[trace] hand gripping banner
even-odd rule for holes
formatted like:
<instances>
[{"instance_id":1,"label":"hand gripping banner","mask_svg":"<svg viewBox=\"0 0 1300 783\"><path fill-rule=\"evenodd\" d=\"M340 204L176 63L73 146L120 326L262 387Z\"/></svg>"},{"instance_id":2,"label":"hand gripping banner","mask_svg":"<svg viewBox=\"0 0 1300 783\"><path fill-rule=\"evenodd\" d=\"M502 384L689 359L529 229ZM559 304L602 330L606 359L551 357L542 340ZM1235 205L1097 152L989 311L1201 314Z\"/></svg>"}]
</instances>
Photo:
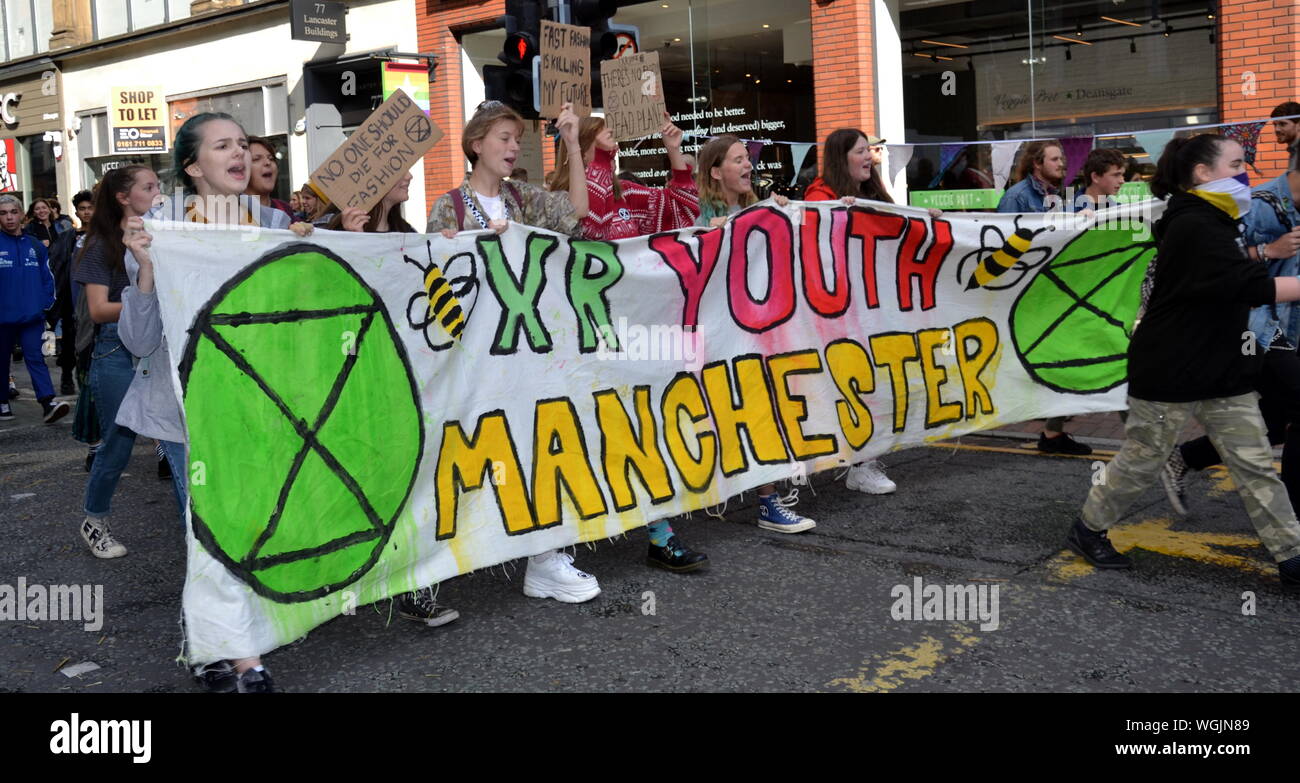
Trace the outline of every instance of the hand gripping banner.
<instances>
[{"instance_id":1,"label":"hand gripping banner","mask_svg":"<svg viewBox=\"0 0 1300 783\"><path fill-rule=\"evenodd\" d=\"M184 611L192 663L262 654L357 606L522 556L617 535L651 521L714 505L753 487L855 462L890 450L1025 420L1125 408L1126 347L1139 302L1139 285L1155 250L1148 228L1158 202L1074 215L930 214L894 205L762 202L715 230L691 229L617 242L574 240L512 222L506 233L472 232L455 237L318 231L304 240L282 231L151 223L158 292L189 440L190 520Z\"/></svg>"}]
</instances>

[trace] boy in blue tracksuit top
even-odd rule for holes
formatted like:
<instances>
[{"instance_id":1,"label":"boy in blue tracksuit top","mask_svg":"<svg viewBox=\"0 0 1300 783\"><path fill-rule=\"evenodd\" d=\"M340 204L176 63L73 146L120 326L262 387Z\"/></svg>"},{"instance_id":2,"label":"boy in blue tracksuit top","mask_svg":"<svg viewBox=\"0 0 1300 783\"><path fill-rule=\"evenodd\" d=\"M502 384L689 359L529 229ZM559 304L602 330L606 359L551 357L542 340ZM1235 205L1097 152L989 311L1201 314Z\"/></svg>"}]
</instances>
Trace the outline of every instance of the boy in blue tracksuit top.
<instances>
[{"instance_id":1,"label":"boy in blue tracksuit top","mask_svg":"<svg viewBox=\"0 0 1300 783\"><path fill-rule=\"evenodd\" d=\"M23 212L21 202L13 195L0 195L0 352L3 356L4 370L0 377L7 379L14 343L21 343L25 362L38 400L42 405L45 423L53 422L70 411L67 402L54 402L54 390L42 350L42 335L45 329L45 311L52 306L55 296L54 280L48 266L47 251L41 242L22 233ZM8 385L0 383L0 419L12 419Z\"/></svg>"}]
</instances>

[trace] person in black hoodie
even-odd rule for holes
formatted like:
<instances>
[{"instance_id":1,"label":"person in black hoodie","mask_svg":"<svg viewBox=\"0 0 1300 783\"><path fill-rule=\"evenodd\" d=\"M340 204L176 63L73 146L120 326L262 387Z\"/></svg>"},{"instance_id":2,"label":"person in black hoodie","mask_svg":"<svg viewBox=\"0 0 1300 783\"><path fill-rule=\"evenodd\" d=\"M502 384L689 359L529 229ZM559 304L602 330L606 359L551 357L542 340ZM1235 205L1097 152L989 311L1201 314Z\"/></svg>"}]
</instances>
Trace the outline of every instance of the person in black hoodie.
<instances>
[{"instance_id":1,"label":"person in black hoodie","mask_svg":"<svg viewBox=\"0 0 1300 783\"><path fill-rule=\"evenodd\" d=\"M56 236L49 250L49 262L56 286L56 303L51 309L52 329L61 321L63 325L63 334L58 347L58 365L61 370L60 394L67 396L75 395L77 390L73 380L76 375L76 360L75 337L77 330L75 315L75 301L72 295L71 276L71 261L75 252L80 250L94 208L94 195L86 189L76 194L72 200L82 227L74 231L64 231Z\"/></svg>"},{"instance_id":2,"label":"person in black hoodie","mask_svg":"<svg viewBox=\"0 0 1300 783\"><path fill-rule=\"evenodd\" d=\"M1154 227L1159 250L1147 277L1151 286L1146 308L1135 329L1128 351L1129 412L1123 448L1107 468L1104 481L1092 487L1080 515L1067 535L1067 546L1098 568L1130 568L1132 562L1113 548L1106 535L1138 496L1155 482L1188 417L1197 418L1223 457L1245 503L1249 518L1277 563L1284 587L1300 589L1300 524L1272 464L1272 455L1254 387L1262 358L1244 347L1249 311L1254 306L1300 299L1300 277L1272 277L1266 264L1251 260L1240 231L1240 219L1252 206L1241 145L1224 137L1208 134L1168 142L1149 187L1157 198L1169 198L1164 214Z\"/></svg>"}]
</instances>

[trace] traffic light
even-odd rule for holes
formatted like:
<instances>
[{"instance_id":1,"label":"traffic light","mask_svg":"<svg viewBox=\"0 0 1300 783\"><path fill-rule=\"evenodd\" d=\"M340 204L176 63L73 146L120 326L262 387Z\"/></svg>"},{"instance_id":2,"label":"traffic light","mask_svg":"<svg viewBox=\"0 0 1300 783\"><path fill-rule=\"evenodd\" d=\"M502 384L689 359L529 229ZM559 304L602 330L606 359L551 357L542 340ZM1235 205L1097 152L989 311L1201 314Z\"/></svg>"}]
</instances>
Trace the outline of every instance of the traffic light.
<instances>
[{"instance_id":1,"label":"traffic light","mask_svg":"<svg viewBox=\"0 0 1300 783\"><path fill-rule=\"evenodd\" d=\"M572 24L589 27L591 31L591 51L593 63L613 58L617 52L619 44L617 33L611 29L610 23L617 10L617 0L573 0L570 4Z\"/></svg>"},{"instance_id":2,"label":"traffic light","mask_svg":"<svg viewBox=\"0 0 1300 783\"><path fill-rule=\"evenodd\" d=\"M603 93L601 88L600 67L602 61L613 58L618 53L619 43L617 33L611 29L611 19L617 10L617 0L572 0L570 7L572 24L590 28L592 85L591 92L593 106L603 106Z\"/></svg>"},{"instance_id":3,"label":"traffic light","mask_svg":"<svg viewBox=\"0 0 1300 783\"><path fill-rule=\"evenodd\" d=\"M527 119L538 118L537 83L537 72L540 32L540 10L538 0L506 0L506 15L499 20L507 32L506 41L498 58L504 66L484 66L485 97L492 100L498 100L513 108Z\"/></svg>"}]
</instances>

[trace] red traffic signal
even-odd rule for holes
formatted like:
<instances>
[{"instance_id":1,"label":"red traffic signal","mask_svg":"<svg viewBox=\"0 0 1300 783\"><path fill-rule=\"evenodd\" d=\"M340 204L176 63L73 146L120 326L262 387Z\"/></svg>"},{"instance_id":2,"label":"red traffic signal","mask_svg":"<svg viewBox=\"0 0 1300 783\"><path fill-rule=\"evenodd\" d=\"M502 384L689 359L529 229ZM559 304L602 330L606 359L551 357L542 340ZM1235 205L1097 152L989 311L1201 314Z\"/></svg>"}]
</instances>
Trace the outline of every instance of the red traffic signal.
<instances>
[{"instance_id":1,"label":"red traffic signal","mask_svg":"<svg viewBox=\"0 0 1300 783\"><path fill-rule=\"evenodd\" d=\"M519 66L530 65L532 58L538 55L539 49L536 40L532 34L525 32L516 32L508 35L499 59L506 64L512 66Z\"/></svg>"}]
</instances>

